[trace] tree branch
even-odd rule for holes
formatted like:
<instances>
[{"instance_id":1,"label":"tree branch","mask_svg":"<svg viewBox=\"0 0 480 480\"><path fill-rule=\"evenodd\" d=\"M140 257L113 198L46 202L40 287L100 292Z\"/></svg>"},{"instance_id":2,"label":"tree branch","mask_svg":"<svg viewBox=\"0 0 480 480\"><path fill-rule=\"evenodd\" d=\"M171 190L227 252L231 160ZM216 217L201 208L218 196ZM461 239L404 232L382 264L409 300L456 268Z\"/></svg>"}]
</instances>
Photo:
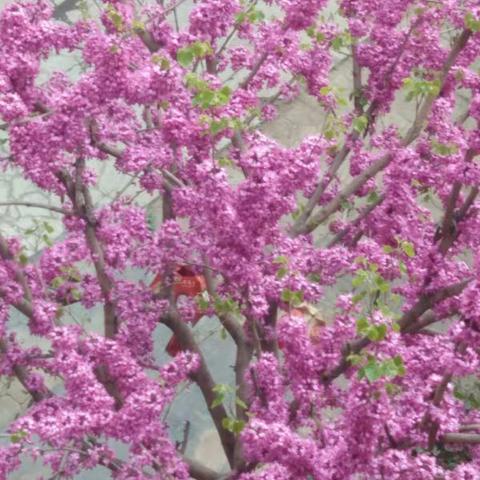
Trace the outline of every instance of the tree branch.
<instances>
[{"instance_id":1,"label":"tree branch","mask_svg":"<svg viewBox=\"0 0 480 480\"><path fill-rule=\"evenodd\" d=\"M23 366L14 363L13 368L13 372L20 383L23 387L29 394L35 402L39 402L53 395L51 391L47 389L43 391L33 390L29 385L28 379L29 375L27 369ZM7 344L4 339L0 338L0 354L7 355L8 348Z\"/></svg>"},{"instance_id":2,"label":"tree branch","mask_svg":"<svg viewBox=\"0 0 480 480\"><path fill-rule=\"evenodd\" d=\"M114 146L106 144L107 143L97 141L93 135L92 137L92 141L95 147L101 151L116 158L121 158L124 152L120 149ZM185 184L177 177L171 172L165 169L161 169L161 172L167 182L163 185L167 188L165 189L170 189L174 186L181 187L185 187Z\"/></svg>"},{"instance_id":3,"label":"tree branch","mask_svg":"<svg viewBox=\"0 0 480 480\"><path fill-rule=\"evenodd\" d=\"M446 299L461 293L472 280L470 278L440 289L436 292L432 294L423 294L415 305L401 317L401 319L397 322L402 333L407 333L408 328L424 313L438 303ZM343 348L342 357L338 365L328 372L325 372L322 377L324 383L330 383L336 378L345 372L351 365L350 360L347 358L352 354L357 354L373 342L367 337L362 337L356 339L349 343Z\"/></svg>"},{"instance_id":4,"label":"tree branch","mask_svg":"<svg viewBox=\"0 0 480 480\"><path fill-rule=\"evenodd\" d=\"M341 231L328 243L327 248L330 248L342 241L345 236L363 220L378 206L385 200L385 194L381 194L373 203L367 205L359 215L348 225Z\"/></svg>"},{"instance_id":5,"label":"tree branch","mask_svg":"<svg viewBox=\"0 0 480 480\"><path fill-rule=\"evenodd\" d=\"M442 435L440 439L443 443L462 444L480 444L480 434L462 433L447 433Z\"/></svg>"},{"instance_id":6,"label":"tree branch","mask_svg":"<svg viewBox=\"0 0 480 480\"><path fill-rule=\"evenodd\" d=\"M248 75L242 83L241 81L240 88L243 89L247 89L250 83L258 72L261 67L265 62L270 54L268 52L264 52L257 61Z\"/></svg>"},{"instance_id":7,"label":"tree branch","mask_svg":"<svg viewBox=\"0 0 480 480\"><path fill-rule=\"evenodd\" d=\"M174 333L183 349L187 349L198 355L200 360L200 366L198 370L191 374L191 378L199 387L205 400L207 408L211 416L220 437L221 442L230 465L233 466L233 461L235 445L235 438L232 433L223 428L222 422L228 415L223 405L219 405L213 408L211 406L216 398L214 391L215 383L208 368L204 357L196 342L190 329L186 323L182 321L175 307L171 306L170 313L160 319L161 323L165 324Z\"/></svg>"},{"instance_id":8,"label":"tree branch","mask_svg":"<svg viewBox=\"0 0 480 480\"><path fill-rule=\"evenodd\" d=\"M0 206L6 207L15 206L31 207L34 208L45 209L54 212L69 216L73 216L73 211L59 207L52 206L44 204L33 202L23 202L11 201L9 202L0 202Z\"/></svg>"},{"instance_id":9,"label":"tree branch","mask_svg":"<svg viewBox=\"0 0 480 480\"><path fill-rule=\"evenodd\" d=\"M199 462L193 459L184 457L183 460L189 467L189 473L191 477L197 480L218 480L222 479L223 475L205 466Z\"/></svg>"},{"instance_id":10,"label":"tree branch","mask_svg":"<svg viewBox=\"0 0 480 480\"><path fill-rule=\"evenodd\" d=\"M347 200L350 196L358 191L368 180L387 167L394 158L392 154L388 153L374 162L359 175L354 178L326 205L315 215L314 215L302 226L296 230L296 234L303 234L312 232L314 230L328 218L339 209L343 202ZM420 134L424 128L434 103L438 95L430 94L425 100L412 126L402 141L402 145L406 147L412 143ZM445 63L439 76L440 86L440 92L443 88L448 74L460 53L466 45L472 33L470 30L464 30L455 43Z\"/></svg>"}]
</instances>

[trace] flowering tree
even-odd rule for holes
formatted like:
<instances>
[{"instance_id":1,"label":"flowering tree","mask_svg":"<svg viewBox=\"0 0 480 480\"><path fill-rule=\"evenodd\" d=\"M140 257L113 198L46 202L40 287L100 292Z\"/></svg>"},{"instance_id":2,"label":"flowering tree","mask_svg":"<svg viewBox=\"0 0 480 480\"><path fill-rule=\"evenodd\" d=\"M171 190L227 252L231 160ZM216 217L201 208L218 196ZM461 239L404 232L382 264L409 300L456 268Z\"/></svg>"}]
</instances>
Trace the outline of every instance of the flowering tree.
<instances>
[{"instance_id":1,"label":"flowering tree","mask_svg":"<svg viewBox=\"0 0 480 480\"><path fill-rule=\"evenodd\" d=\"M480 172L476 159L480 149L480 77L473 65L480 52L480 10L475 0L345 0L329 4L324 0L198 0L191 7L188 25L180 29L173 21L179 2L103 1L101 16L67 24L53 20L53 6L43 0L11 1L0 14L0 111L8 137L10 155L1 162L57 198L57 206L38 205L63 216L64 234L32 261L24 252L24 239L0 234L0 373L17 379L31 396L31 406L10 425L0 452L0 479L7 478L25 456L42 459L57 478L69 478L100 465L107 476L119 479L420 479L477 479L480 468L480 422L475 403L461 387L466 378L474 384L480 363L480 285L478 191ZM188 380L199 385L231 470L227 473L214 471L186 457L170 437L161 415L175 399L177 386ZM275 118L277 99L293 99L303 88L325 111L323 127L293 148L286 148L258 131L259 122ZM213 314L236 346L234 412L227 408L227 388L217 384L189 324ZM152 229L144 207L120 191L109 204L96 205L91 196L98 183L93 163L110 162L144 192L163 199L161 226ZM84 66L78 79L61 70L42 83L38 80L41 62L61 50L81 55ZM103 309L104 335L73 324L64 314L72 305ZM31 335L48 340L48 349L23 347L7 321L15 309L23 315ZM155 356L153 333L161 323L175 334L174 358L163 366ZM329 79L340 53L351 65L351 88L345 97ZM340 280L350 285L322 319L316 306ZM396 101L406 101L411 121L405 131L388 116ZM144 271L144 281L126 280L125 272L132 267ZM62 383L57 391L47 388L46 377ZM468 109L459 109L462 94L471 101ZM122 454L113 441L126 445Z\"/></svg>"}]
</instances>

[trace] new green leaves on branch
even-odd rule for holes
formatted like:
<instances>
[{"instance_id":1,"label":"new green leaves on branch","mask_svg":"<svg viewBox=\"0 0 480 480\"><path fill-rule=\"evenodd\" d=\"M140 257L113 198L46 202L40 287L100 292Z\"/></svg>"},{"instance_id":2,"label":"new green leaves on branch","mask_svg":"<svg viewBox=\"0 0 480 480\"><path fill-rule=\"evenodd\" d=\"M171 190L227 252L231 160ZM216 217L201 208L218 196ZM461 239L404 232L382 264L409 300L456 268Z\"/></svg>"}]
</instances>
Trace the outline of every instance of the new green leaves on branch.
<instances>
[{"instance_id":1,"label":"new green leaves on branch","mask_svg":"<svg viewBox=\"0 0 480 480\"><path fill-rule=\"evenodd\" d=\"M192 63L194 59L201 59L213 54L212 48L208 42L203 42L197 41L193 43L178 50L177 55L177 61L184 67L188 67Z\"/></svg>"},{"instance_id":2,"label":"new green leaves on branch","mask_svg":"<svg viewBox=\"0 0 480 480\"><path fill-rule=\"evenodd\" d=\"M260 10L256 8L251 8L244 12L238 13L236 17L236 23L240 24L244 23L248 23L253 24L261 22L265 19L265 14Z\"/></svg>"},{"instance_id":3,"label":"new green leaves on branch","mask_svg":"<svg viewBox=\"0 0 480 480\"><path fill-rule=\"evenodd\" d=\"M195 95L193 99L193 104L198 106L203 109L222 106L227 104L230 100L232 92L228 86L224 86L218 90L211 88L208 82L202 79L194 73L188 73L185 78L187 87L195 92Z\"/></svg>"},{"instance_id":4,"label":"new green leaves on branch","mask_svg":"<svg viewBox=\"0 0 480 480\"><path fill-rule=\"evenodd\" d=\"M473 32L479 32L480 30L480 20L475 18L475 17L472 12L468 12L465 17L465 26L470 30Z\"/></svg>"},{"instance_id":5,"label":"new green leaves on branch","mask_svg":"<svg viewBox=\"0 0 480 480\"><path fill-rule=\"evenodd\" d=\"M367 336L371 341L380 341L384 339L386 335L387 331L387 326L384 324L376 325L369 322L366 317L362 317L358 319L356 325L358 334L363 336Z\"/></svg>"},{"instance_id":6,"label":"new green leaves on branch","mask_svg":"<svg viewBox=\"0 0 480 480\"><path fill-rule=\"evenodd\" d=\"M403 84L407 91L406 101L410 101L416 98L423 96L437 96L440 92L441 82L437 79L432 80L428 80L421 78L415 78L406 78L403 83Z\"/></svg>"},{"instance_id":7,"label":"new green leaves on branch","mask_svg":"<svg viewBox=\"0 0 480 480\"><path fill-rule=\"evenodd\" d=\"M289 289L286 289L282 291L281 296L282 301L283 301L293 307L299 306L304 300L303 292L301 291L293 291Z\"/></svg>"},{"instance_id":8,"label":"new green leaves on branch","mask_svg":"<svg viewBox=\"0 0 480 480\"><path fill-rule=\"evenodd\" d=\"M359 379L366 378L369 382L373 382L381 378L386 377L392 378L398 376L403 376L406 372L403 359L399 356L382 361L380 361L375 358L370 356L364 366L359 369L358 374Z\"/></svg>"},{"instance_id":9,"label":"new green leaves on branch","mask_svg":"<svg viewBox=\"0 0 480 480\"><path fill-rule=\"evenodd\" d=\"M356 118L352 121L352 127L355 132L359 134L361 134L364 132L368 125L368 118L364 115L363 115Z\"/></svg>"}]
</instances>

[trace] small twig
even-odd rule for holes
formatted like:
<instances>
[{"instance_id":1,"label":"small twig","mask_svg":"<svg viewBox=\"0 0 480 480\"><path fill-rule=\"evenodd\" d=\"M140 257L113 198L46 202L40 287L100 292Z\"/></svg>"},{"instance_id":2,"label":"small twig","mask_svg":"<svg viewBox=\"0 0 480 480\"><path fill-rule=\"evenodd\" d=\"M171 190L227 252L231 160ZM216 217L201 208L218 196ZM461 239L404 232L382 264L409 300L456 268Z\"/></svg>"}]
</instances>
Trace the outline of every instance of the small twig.
<instances>
[{"instance_id":1,"label":"small twig","mask_svg":"<svg viewBox=\"0 0 480 480\"><path fill-rule=\"evenodd\" d=\"M232 39L236 33L240 24L237 20L232 30L216 53L215 56L217 58L221 55ZM255 0L251 2L250 6L246 9L244 13L247 14L253 9L258 2L258 0Z\"/></svg>"},{"instance_id":2,"label":"small twig","mask_svg":"<svg viewBox=\"0 0 480 480\"><path fill-rule=\"evenodd\" d=\"M187 447L189 436L191 424L189 420L186 420L184 427L183 434L183 438L178 450L182 455L185 454L186 449Z\"/></svg>"},{"instance_id":3,"label":"small twig","mask_svg":"<svg viewBox=\"0 0 480 480\"><path fill-rule=\"evenodd\" d=\"M480 434L458 433L447 433L442 435L440 439L443 443L464 444L480 444Z\"/></svg>"},{"instance_id":4,"label":"small twig","mask_svg":"<svg viewBox=\"0 0 480 480\"><path fill-rule=\"evenodd\" d=\"M0 202L0 207L21 206L25 207L29 207L43 209L58 213L69 216L74 216L74 211L62 208L34 202L26 202L12 201L10 202Z\"/></svg>"},{"instance_id":5,"label":"small twig","mask_svg":"<svg viewBox=\"0 0 480 480\"><path fill-rule=\"evenodd\" d=\"M367 205L359 215L348 225L345 228L335 235L335 237L328 243L327 248L330 248L341 242L346 235L355 227L359 225L361 221L365 219L371 212L385 200L385 194L381 194L373 203Z\"/></svg>"},{"instance_id":6,"label":"small twig","mask_svg":"<svg viewBox=\"0 0 480 480\"><path fill-rule=\"evenodd\" d=\"M459 429L460 432L466 432L474 430L480 430L480 423L474 423L472 424L465 424L460 426Z\"/></svg>"},{"instance_id":7,"label":"small twig","mask_svg":"<svg viewBox=\"0 0 480 480\"><path fill-rule=\"evenodd\" d=\"M264 52L257 61L255 65L253 67L246 79L240 84L240 88L243 89L247 89L250 83L258 72L261 67L267 59L269 55L269 53L268 52Z\"/></svg>"}]
</instances>

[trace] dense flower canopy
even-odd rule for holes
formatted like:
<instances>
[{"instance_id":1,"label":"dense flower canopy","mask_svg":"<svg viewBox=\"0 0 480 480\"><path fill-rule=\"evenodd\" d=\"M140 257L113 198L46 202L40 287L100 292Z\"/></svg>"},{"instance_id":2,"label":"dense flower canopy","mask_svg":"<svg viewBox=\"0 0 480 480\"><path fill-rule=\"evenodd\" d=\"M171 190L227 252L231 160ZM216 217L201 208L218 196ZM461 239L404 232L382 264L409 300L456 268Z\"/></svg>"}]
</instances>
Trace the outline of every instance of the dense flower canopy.
<instances>
[{"instance_id":1,"label":"dense flower canopy","mask_svg":"<svg viewBox=\"0 0 480 480\"><path fill-rule=\"evenodd\" d=\"M480 55L480 8L475 0L195 0L185 26L172 21L182 1L103 0L99 14L63 23L54 17L54 5L44 0L9 1L0 14L0 112L10 153L1 167L20 170L23 177L57 198L56 214L63 216L64 234L30 260L25 254L23 238L0 234L0 375L16 378L31 396L31 405L10 425L0 448L0 480L9 477L26 457L41 459L60 478L71 478L100 465L107 479L341 480L345 479L474 480L480 473L480 414L459 385L467 378L475 384L480 365L480 265L479 165L480 77L475 64ZM218 473L186 457L171 437L162 416L185 380L199 385L231 470ZM226 386L217 385L190 326L205 315L214 315L236 347L234 412L226 407ZM262 133L259 126L277 116L276 101L292 101L303 91L325 111L317 133L288 148ZM94 165L107 161L146 194L163 199L160 226L153 230L144 205L120 191L108 204L95 204L91 192L100 186ZM160 363L154 353L154 332L160 323L172 330L179 345L170 363ZM73 324L64 313L73 306L103 310L104 334ZM80 57L82 73L74 78L66 67L41 80L41 64L61 52ZM14 309L21 313L32 337L45 339L49 348L25 347L8 323ZM346 93L330 80L340 56L351 66L351 89ZM176 290L181 269L203 282L201 290L181 296ZM399 101L405 102L409 125L399 125L391 114ZM347 285L325 312L318 308L339 284ZM144 271L143 281L127 279L129 269ZM146 279L157 274L164 284L152 289ZM62 389L50 390L47 378L59 379Z\"/></svg>"}]
</instances>

